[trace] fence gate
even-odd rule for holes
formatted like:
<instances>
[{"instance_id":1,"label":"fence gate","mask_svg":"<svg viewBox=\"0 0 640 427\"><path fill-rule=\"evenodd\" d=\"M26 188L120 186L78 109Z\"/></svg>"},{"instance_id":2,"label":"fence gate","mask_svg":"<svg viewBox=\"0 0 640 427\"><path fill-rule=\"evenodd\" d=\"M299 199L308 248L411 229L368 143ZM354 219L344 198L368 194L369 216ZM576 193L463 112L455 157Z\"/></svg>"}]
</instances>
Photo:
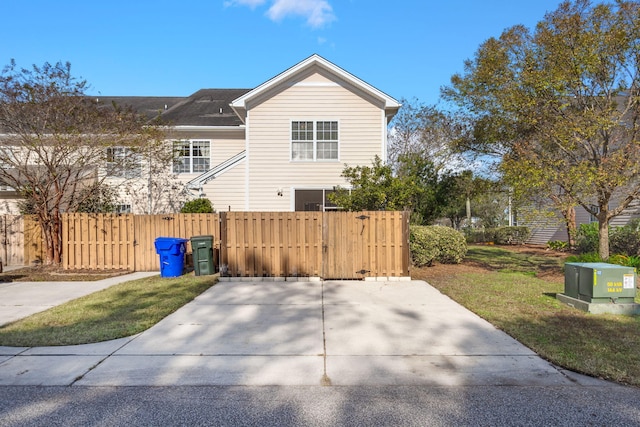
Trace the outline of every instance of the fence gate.
<instances>
[{"instance_id":1,"label":"fence gate","mask_svg":"<svg viewBox=\"0 0 640 427\"><path fill-rule=\"evenodd\" d=\"M326 279L360 279L371 276L408 276L408 215L403 212L387 212L331 212L323 216L323 254L322 277Z\"/></svg>"},{"instance_id":2,"label":"fence gate","mask_svg":"<svg viewBox=\"0 0 640 427\"><path fill-rule=\"evenodd\" d=\"M323 254L322 277L326 279L354 279L361 278L368 272L372 270L365 259L369 257L364 252L368 238L368 234L371 229L370 216L364 213L356 214L349 212L334 212L323 216Z\"/></svg>"}]
</instances>

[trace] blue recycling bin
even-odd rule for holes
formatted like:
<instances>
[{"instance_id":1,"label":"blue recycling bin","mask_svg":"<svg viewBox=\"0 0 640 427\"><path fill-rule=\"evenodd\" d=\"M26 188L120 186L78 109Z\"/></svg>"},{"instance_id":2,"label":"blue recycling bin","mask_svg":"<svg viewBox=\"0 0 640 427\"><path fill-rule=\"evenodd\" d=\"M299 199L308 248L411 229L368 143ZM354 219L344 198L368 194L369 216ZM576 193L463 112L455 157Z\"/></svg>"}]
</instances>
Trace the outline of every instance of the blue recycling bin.
<instances>
[{"instance_id":1,"label":"blue recycling bin","mask_svg":"<svg viewBox=\"0 0 640 427\"><path fill-rule=\"evenodd\" d=\"M186 250L186 243L188 239L169 237L159 237L155 239L156 252L160 257L160 269L161 277L178 277L182 275L184 270L184 257Z\"/></svg>"}]
</instances>

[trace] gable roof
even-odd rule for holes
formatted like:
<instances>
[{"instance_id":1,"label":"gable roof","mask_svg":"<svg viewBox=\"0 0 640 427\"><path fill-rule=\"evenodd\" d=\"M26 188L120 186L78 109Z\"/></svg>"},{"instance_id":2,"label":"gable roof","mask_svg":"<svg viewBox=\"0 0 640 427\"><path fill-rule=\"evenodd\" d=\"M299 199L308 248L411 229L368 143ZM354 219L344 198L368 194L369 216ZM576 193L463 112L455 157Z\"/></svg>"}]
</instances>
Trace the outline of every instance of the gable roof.
<instances>
[{"instance_id":1,"label":"gable roof","mask_svg":"<svg viewBox=\"0 0 640 427\"><path fill-rule=\"evenodd\" d=\"M401 105L398 101L348 72L320 56L314 53L313 55L281 73L252 90L232 101L231 106L238 114L244 122L246 116L247 104L254 100L259 99L268 92L301 74L309 71L316 67L320 70L327 72L335 76L341 81L355 89L361 91L376 100L382 103L388 122L395 114Z\"/></svg>"}]
</instances>

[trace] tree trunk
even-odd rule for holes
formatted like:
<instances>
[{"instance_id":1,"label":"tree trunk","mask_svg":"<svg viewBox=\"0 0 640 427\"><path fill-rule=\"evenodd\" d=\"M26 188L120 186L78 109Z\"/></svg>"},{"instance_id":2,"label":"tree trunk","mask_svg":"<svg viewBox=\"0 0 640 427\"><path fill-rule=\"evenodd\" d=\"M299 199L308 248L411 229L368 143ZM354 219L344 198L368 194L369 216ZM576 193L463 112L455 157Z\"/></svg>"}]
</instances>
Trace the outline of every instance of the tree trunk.
<instances>
[{"instance_id":1,"label":"tree trunk","mask_svg":"<svg viewBox=\"0 0 640 427\"><path fill-rule=\"evenodd\" d=\"M53 264L60 264L62 257L62 241L61 218L59 213L55 212L50 215L46 218L39 217L39 221L41 226L45 257L44 264L48 265Z\"/></svg>"},{"instance_id":2,"label":"tree trunk","mask_svg":"<svg viewBox=\"0 0 640 427\"><path fill-rule=\"evenodd\" d=\"M572 206L563 211L563 214L567 231L569 247L575 247L575 238L577 230L575 208Z\"/></svg>"},{"instance_id":3,"label":"tree trunk","mask_svg":"<svg viewBox=\"0 0 640 427\"><path fill-rule=\"evenodd\" d=\"M43 239L44 250L45 254L45 258L43 262L46 266L52 263L54 258L51 229L50 229L48 220L47 222L41 221L41 231Z\"/></svg>"},{"instance_id":4,"label":"tree trunk","mask_svg":"<svg viewBox=\"0 0 640 427\"><path fill-rule=\"evenodd\" d=\"M609 226L608 222L608 218L605 214L601 216L598 216L599 226L599 248L598 252L600 257L603 261L607 261L609 257L609 235L608 230Z\"/></svg>"},{"instance_id":5,"label":"tree trunk","mask_svg":"<svg viewBox=\"0 0 640 427\"><path fill-rule=\"evenodd\" d=\"M53 260L52 260L54 264L60 264L62 260L62 242L61 217L60 212L56 211L53 217L52 232L53 256Z\"/></svg>"}]
</instances>

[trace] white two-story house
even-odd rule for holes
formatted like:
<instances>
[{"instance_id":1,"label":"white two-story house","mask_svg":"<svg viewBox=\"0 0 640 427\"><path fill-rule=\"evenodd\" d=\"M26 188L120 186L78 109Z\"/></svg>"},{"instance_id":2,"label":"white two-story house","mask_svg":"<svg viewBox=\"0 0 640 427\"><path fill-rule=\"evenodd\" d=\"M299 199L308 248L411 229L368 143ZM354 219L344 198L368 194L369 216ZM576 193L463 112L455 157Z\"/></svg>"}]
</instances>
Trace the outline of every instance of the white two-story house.
<instances>
[{"instance_id":1,"label":"white two-story house","mask_svg":"<svg viewBox=\"0 0 640 427\"><path fill-rule=\"evenodd\" d=\"M175 194L178 186L188 198L205 197L211 200L216 211L283 211L332 209L326 195L336 187L348 185L341 175L345 166L369 166L376 155L386 161L387 125L401 106L395 99L318 55L312 55L253 89L202 89L188 97L100 97L95 100L106 105L117 104L131 107L151 117L159 117L170 129L168 144L172 145L175 158L168 174L175 178L169 188L154 188L154 197ZM114 173L110 184L118 186L121 179L139 181L133 190L121 191L118 203L120 212L147 213L169 213L180 208L168 202L162 210L151 209L150 180L146 178L144 160L140 166L126 171L127 176L120 176L107 166L107 173ZM116 161L118 157L128 155L126 149L114 147L106 157Z\"/></svg>"},{"instance_id":2,"label":"white two-story house","mask_svg":"<svg viewBox=\"0 0 640 427\"><path fill-rule=\"evenodd\" d=\"M172 127L172 134L176 155L172 171L195 197L205 197L211 200L216 210L266 211L322 210L332 208L325 197L335 186L348 184L340 176L345 166L369 166L376 155L386 160L387 125L401 106L398 101L318 55L313 55L253 89L203 89L186 98L154 98L124 97L104 99L130 105L151 114L161 109L161 119ZM144 211L143 207L134 207L133 211Z\"/></svg>"}]
</instances>

